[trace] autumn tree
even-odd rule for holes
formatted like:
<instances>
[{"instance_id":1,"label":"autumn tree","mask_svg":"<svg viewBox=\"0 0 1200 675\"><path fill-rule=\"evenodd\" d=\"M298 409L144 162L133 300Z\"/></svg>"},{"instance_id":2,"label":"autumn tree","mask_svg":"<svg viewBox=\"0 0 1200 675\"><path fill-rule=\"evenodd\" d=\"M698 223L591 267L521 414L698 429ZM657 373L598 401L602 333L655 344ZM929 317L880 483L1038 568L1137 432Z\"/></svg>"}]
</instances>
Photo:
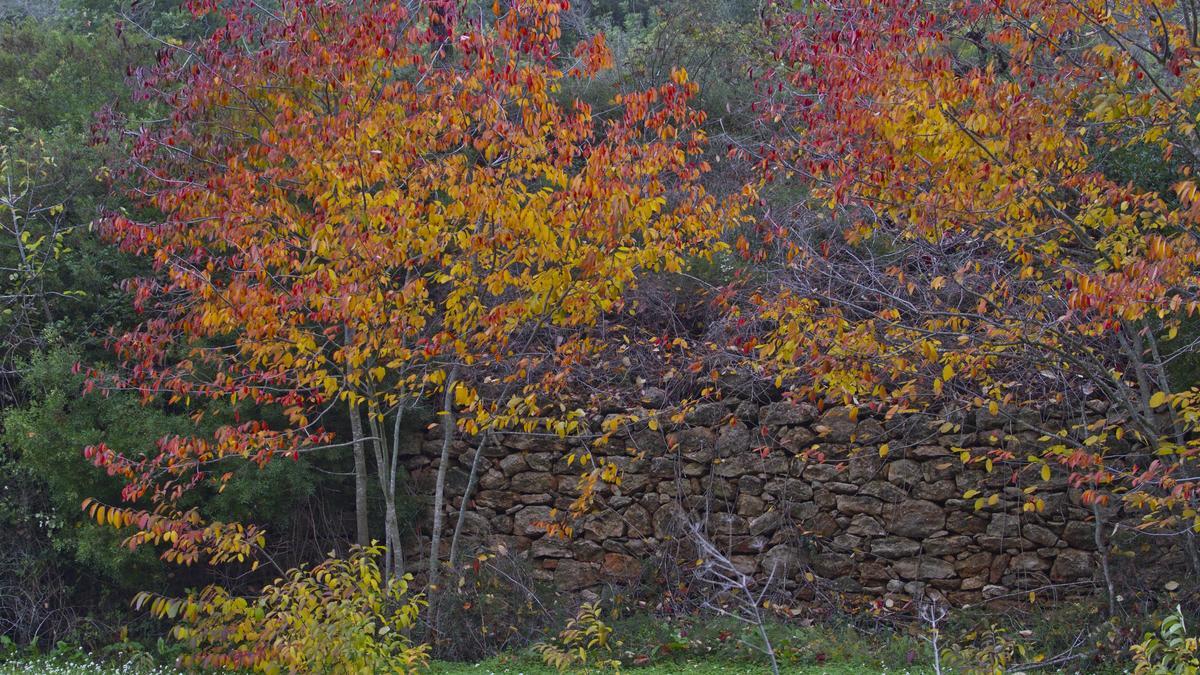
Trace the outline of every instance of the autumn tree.
<instances>
[{"instance_id":1,"label":"autumn tree","mask_svg":"<svg viewBox=\"0 0 1200 675\"><path fill-rule=\"evenodd\" d=\"M752 299L769 335L745 342L755 361L782 381L798 376L797 393L895 413L923 410L953 428L977 414L1005 417L1021 431L1043 434L1040 449L1003 445L986 452L964 452L962 461L1026 477L1025 510L1040 510L1036 484L1062 468L1101 523L1111 494L1145 513L1144 527L1179 536L1197 571L1197 395L1193 376L1172 367L1197 351L1195 314L1200 298L1196 188L1197 8L1190 2L1136 0L1115 3L1033 0L928 2L887 0L816 4L770 14L780 65L762 78L759 112L772 141L757 153L769 211L757 255L777 266L777 284ZM1030 412L1055 407L1059 422Z\"/></svg>"},{"instance_id":2,"label":"autumn tree","mask_svg":"<svg viewBox=\"0 0 1200 675\"><path fill-rule=\"evenodd\" d=\"M687 106L696 89L682 70L656 89L622 94L604 114L558 95L567 82L584 83L610 63L602 35L582 43L569 55L558 51L559 15L566 3L534 0L500 3L486 16L459 16L456 2L427 2L288 0L269 12L253 1L192 2L197 12L218 12L224 23L210 40L163 53L158 69L143 75L143 91L169 109L167 120L130 131L131 154L120 173L149 215L114 214L103 228L124 250L152 258L156 274L130 284L145 322L113 341L125 367L116 374L97 374L96 385L134 388L147 397L200 412L202 400L282 412L282 424L247 418L207 435L163 438L156 449L91 447L87 456L127 481L125 506L90 502L87 509L101 521L133 529L129 545L163 544L165 558L187 564L252 558L264 535L252 524L211 521L186 496L194 485L222 483L225 459L242 457L263 464L279 456L332 447L369 448L385 503L386 570L404 571L395 500L404 411L420 401L435 406L445 438L434 509L429 581L435 582L442 553L444 471L456 431L487 442L492 432L509 428L570 434L577 423L554 397L596 345L585 327L627 309L622 301L644 272L679 271L690 259L715 252L727 210L700 187L703 115ZM354 431L350 440L334 436L333 422L347 413Z\"/></svg>"}]
</instances>

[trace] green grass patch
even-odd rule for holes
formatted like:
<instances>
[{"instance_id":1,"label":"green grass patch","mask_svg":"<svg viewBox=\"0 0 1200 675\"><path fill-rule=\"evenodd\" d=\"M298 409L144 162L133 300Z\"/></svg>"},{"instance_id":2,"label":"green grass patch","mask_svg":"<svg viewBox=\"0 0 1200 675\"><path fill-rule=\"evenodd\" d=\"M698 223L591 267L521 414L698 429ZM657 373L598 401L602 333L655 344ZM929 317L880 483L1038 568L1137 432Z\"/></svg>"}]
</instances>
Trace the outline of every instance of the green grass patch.
<instances>
[{"instance_id":1,"label":"green grass patch","mask_svg":"<svg viewBox=\"0 0 1200 675\"><path fill-rule=\"evenodd\" d=\"M456 663L436 662L431 665L430 673L434 675L558 675L558 671L545 665L534 655L496 657L479 663ZM704 659L682 658L641 666L627 666L621 671L639 675L669 675L677 673L689 673L697 675L717 675L768 672L766 665L759 661L730 661ZM781 665L781 673L792 675L855 675L867 673L911 673L915 675L933 672L922 668L910 668L899 670L845 663L821 665Z\"/></svg>"}]
</instances>

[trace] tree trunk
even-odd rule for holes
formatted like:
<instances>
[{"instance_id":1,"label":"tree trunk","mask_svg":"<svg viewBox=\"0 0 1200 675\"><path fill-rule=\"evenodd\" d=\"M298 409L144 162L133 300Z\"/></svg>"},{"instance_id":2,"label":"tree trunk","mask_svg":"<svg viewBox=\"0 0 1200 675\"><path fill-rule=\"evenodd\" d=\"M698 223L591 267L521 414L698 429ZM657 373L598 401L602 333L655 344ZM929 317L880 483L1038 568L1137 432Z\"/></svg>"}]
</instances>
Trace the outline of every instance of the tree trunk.
<instances>
[{"instance_id":1,"label":"tree trunk","mask_svg":"<svg viewBox=\"0 0 1200 675\"><path fill-rule=\"evenodd\" d=\"M365 452L365 444L359 407L355 405L351 405L349 410L352 436L355 480L356 543L360 546L364 547L370 544L368 516L367 488L367 464Z\"/></svg>"},{"instance_id":2,"label":"tree trunk","mask_svg":"<svg viewBox=\"0 0 1200 675\"><path fill-rule=\"evenodd\" d=\"M1183 544L1184 548L1187 553L1193 574L1196 578L1200 578L1200 549L1197 545L1197 537L1195 532L1189 527L1184 533L1184 539Z\"/></svg>"},{"instance_id":3,"label":"tree trunk","mask_svg":"<svg viewBox=\"0 0 1200 675\"><path fill-rule=\"evenodd\" d=\"M429 556L429 583L431 591L435 591L438 579L440 545L444 518L445 482L449 464L450 451L455 431L455 419L453 409L453 391L457 376L457 365L451 369L444 383L444 396L442 408L443 419L441 421L443 433L443 442L436 481L433 508L433 518Z\"/></svg>"},{"instance_id":4,"label":"tree trunk","mask_svg":"<svg viewBox=\"0 0 1200 675\"><path fill-rule=\"evenodd\" d=\"M390 464L388 474L388 493L391 497L392 504L390 529L397 542L394 553L394 567L397 575L403 575L405 568L403 549L400 545L400 536L397 511L395 505L401 436L401 429L404 412L404 399L397 404L394 420Z\"/></svg>"},{"instance_id":5,"label":"tree trunk","mask_svg":"<svg viewBox=\"0 0 1200 675\"><path fill-rule=\"evenodd\" d=\"M452 566L457 564L460 537L464 526L468 503L478 478L478 473L481 457L490 437L490 432L484 431L480 438L473 458L468 481L459 510L456 524L451 541L448 563Z\"/></svg>"},{"instance_id":6,"label":"tree trunk","mask_svg":"<svg viewBox=\"0 0 1200 675\"><path fill-rule=\"evenodd\" d=\"M1101 569L1106 588L1107 602L1110 617L1115 617L1117 612L1116 594L1109 563L1109 548L1106 544L1104 533L1104 522L1100 510L1098 501L1093 498L1092 509L1094 517L1094 541L1100 556Z\"/></svg>"},{"instance_id":7,"label":"tree trunk","mask_svg":"<svg viewBox=\"0 0 1200 675\"><path fill-rule=\"evenodd\" d=\"M390 452L378 420L378 412L376 406L371 406L368 413L368 422L374 439L374 446L378 471L378 477L385 504L385 539L386 545L385 566L393 577L403 576L404 568L394 491L389 480L391 469L389 458ZM396 414L401 416L403 408L399 407Z\"/></svg>"}]
</instances>

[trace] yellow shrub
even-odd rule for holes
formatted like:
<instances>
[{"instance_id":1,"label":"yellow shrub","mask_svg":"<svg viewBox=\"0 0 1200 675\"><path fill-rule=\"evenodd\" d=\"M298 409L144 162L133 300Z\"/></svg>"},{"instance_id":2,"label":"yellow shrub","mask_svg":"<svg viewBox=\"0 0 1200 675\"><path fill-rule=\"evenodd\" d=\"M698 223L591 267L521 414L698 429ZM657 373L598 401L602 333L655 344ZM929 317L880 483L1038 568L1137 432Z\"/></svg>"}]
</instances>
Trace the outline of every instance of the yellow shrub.
<instances>
[{"instance_id":1,"label":"yellow shrub","mask_svg":"<svg viewBox=\"0 0 1200 675\"><path fill-rule=\"evenodd\" d=\"M160 617L179 618L172 634L192 648L183 665L218 668L252 669L263 672L322 672L326 673L409 672L427 663L427 645L413 645L404 633L414 624L424 600L419 597L407 597L410 575L385 582L376 560L383 547L355 548L348 558L331 557L313 569L296 568L252 598L233 596L220 586L209 586L196 596L175 600L141 594L135 604L150 602L151 611Z\"/></svg>"},{"instance_id":2,"label":"yellow shrub","mask_svg":"<svg viewBox=\"0 0 1200 675\"><path fill-rule=\"evenodd\" d=\"M612 630L603 620L600 603L584 603L576 615L559 634L557 643L539 643L533 647L539 652L544 662L560 671L590 672L594 669L619 671L621 663L610 655L613 647Z\"/></svg>"}]
</instances>

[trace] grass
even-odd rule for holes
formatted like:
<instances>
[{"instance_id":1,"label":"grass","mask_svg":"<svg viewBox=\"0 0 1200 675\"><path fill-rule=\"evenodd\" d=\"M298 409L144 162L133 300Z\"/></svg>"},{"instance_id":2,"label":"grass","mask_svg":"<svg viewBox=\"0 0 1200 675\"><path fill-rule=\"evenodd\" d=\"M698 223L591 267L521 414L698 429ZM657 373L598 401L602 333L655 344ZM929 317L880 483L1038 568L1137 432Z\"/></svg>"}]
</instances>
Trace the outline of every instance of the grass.
<instances>
[{"instance_id":1,"label":"grass","mask_svg":"<svg viewBox=\"0 0 1200 675\"><path fill-rule=\"evenodd\" d=\"M558 671L545 665L534 656L501 656L475 664L435 662L429 672L434 675L558 675ZM621 670L634 675L669 675L677 673L688 673L696 675L720 675L737 673L770 672L764 663L756 661L730 661L699 659L676 659L640 667L634 666L626 667ZM914 674L932 672L921 669L892 670L856 664L843 663L824 665L783 665L779 671L793 675L855 675L867 673L910 673Z\"/></svg>"},{"instance_id":2,"label":"grass","mask_svg":"<svg viewBox=\"0 0 1200 675\"><path fill-rule=\"evenodd\" d=\"M612 627L620 642L606 658L620 657L624 664L621 671L637 675L666 675L674 673L693 673L697 675L770 672L766 656L756 649L757 641L740 624L727 619L713 618L665 621L644 615L613 620ZM913 638L893 632L866 635L848 626L835 628L824 626L805 627L774 625L768 630L782 672L794 675L842 675L880 673L930 673L923 645ZM429 671L437 675L556 675L557 671L543 663L537 654L526 651L502 655L477 663L434 662Z\"/></svg>"},{"instance_id":3,"label":"grass","mask_svg":"<svg viewBox=\"0 0 1200 675\"><path fill-rule=\"evenodd\" d=\"M601 657L623 661L622 671L638 675L754 673L769 672L769 663L759 648L757 636L731 620L709 617L664 619L643 614L624 617L604 617L613 630L613 649ZM1016 663L1039 654L1056 654L1080 640L1082 630L1100 658L1070 663L1068 672L1123 673L1129 665L1121 646L1137 636L1127 629L1124 634L1093 622L1096 608L1082 602L1063 606L1053 613L977 613L961 609L945 627L943 663L949 673L972 662L999 638L1009 645L1022 644L1022 656L1011 655ZM866 618L843 617L841 622L830 621L814 625L774 624L767 630L782 672L794 675L909 674L933 673L931 653L918 634L922 626L873 622ZM165 653L114 651L89 655L73 648L42 655L11 653L6 662L0 649L0 675L43 673L47 675L169 675L180 671L162 664L173 657ZM435 675L558 675L528 648L473 662L435 661L427 671ZM967 651L951 655L949 644L957 640ZM998 636L991 643L978 637L986 634ZM577 667L571 673L587 672Z\"/></svg>"}]
</instances>

